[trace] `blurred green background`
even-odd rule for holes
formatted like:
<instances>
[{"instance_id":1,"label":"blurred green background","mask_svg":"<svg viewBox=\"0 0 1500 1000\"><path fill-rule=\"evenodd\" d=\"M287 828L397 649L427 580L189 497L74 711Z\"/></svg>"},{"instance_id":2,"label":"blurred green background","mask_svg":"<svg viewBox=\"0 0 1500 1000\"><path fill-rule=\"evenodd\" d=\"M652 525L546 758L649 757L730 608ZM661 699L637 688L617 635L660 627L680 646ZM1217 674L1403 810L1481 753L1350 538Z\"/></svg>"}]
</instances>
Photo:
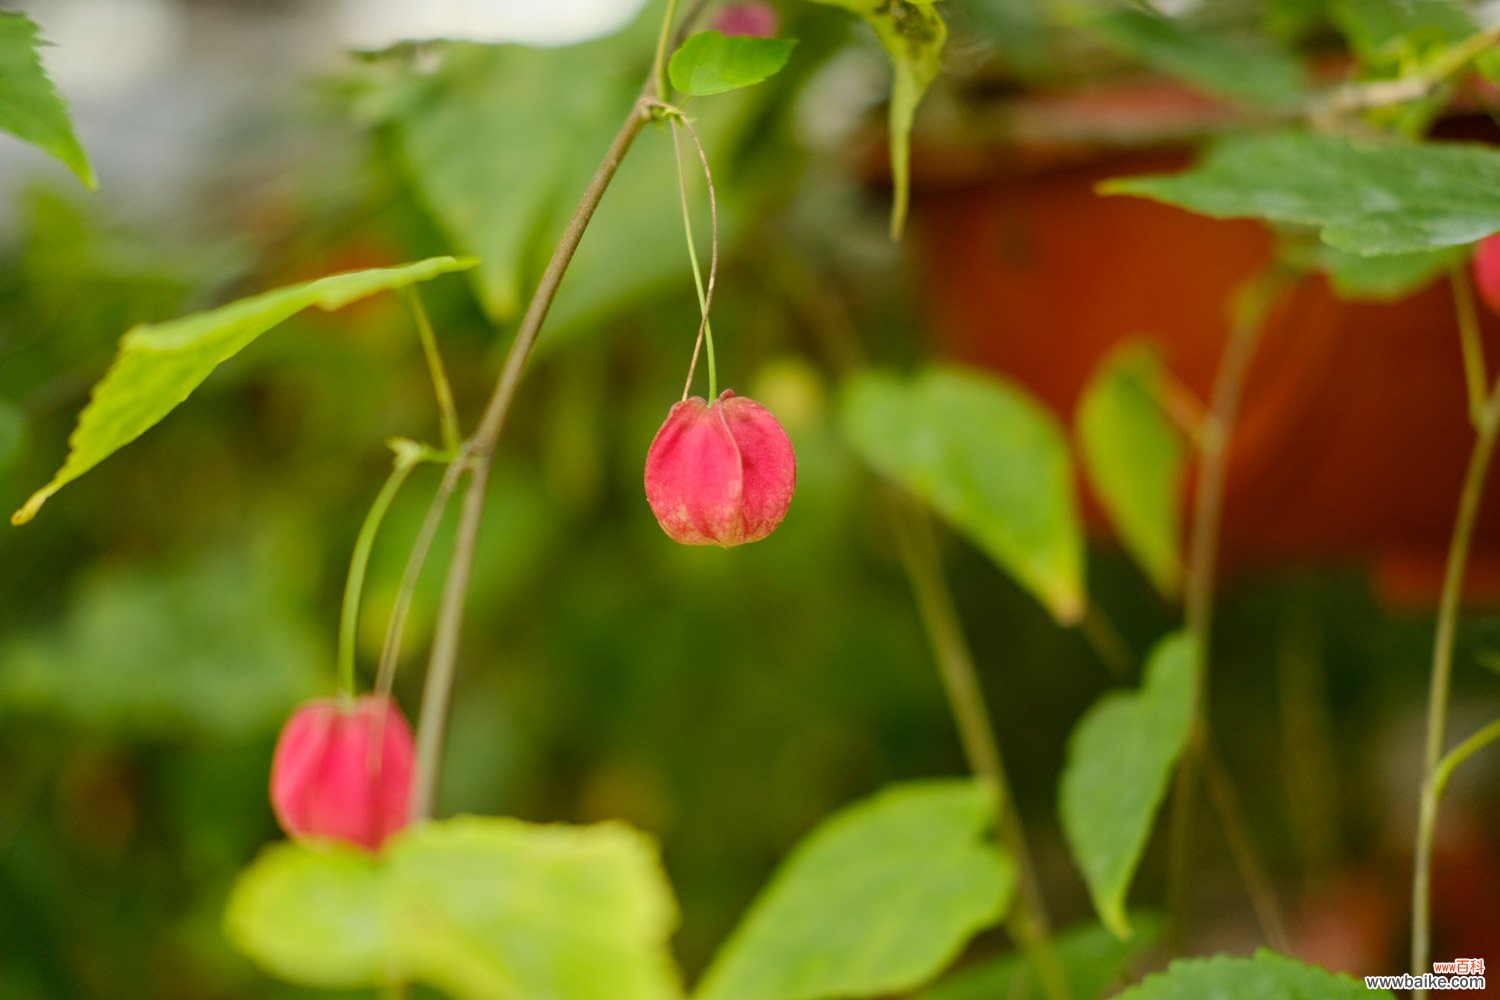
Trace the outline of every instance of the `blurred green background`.
<instances>
[{"instance_id":1,"label":"blurred green background","mask_svg":"<svg viewBox=\"0 0 1500 1000\"><path fill-rule=\"evenodd\" d=\"M766 86L696 107L718 181L726 243L714 313L721 383L763 402L782 419L799 453L799 489L786 522L768 542L726 552L668 543L644 503L641 468L651 436L678 395L698 317L676 212L669 135L650 129L611 192L565 286L500 451L471 596L440 811L510 814L542 822L622 818L658 836L684 913L676 949L689 974L698 970L789 845L835 807L897 778L962 773L963 760L873 480L841 440L830 409L855 336L859 355L895 366L939 355L916 300L911 259L884 239L887 190L870 178L864 128L881 109L883 54L838 11L785 3L784 32L802 39L794 65ZM436 438L436 412L409 313L389 294L331 315L299 315L223 367L177 414L53 500L32 525L0 530L0 996L7 998L233 998L307 995L264 979L223 942L219 918L232 878L277 831L265 795L276 729L299 700L331 693L338 604L354 534L387 468L386 437ZM170 198L132 194L131 165L97 150L104 192L90 197L57 172L16 157L0 251L0 508L13 509L58 466L75 417L125 329L319 274L461 250L485 257L478 288L453 275L423 287L464 415L479 412L524 296L648 62L653 6L641 24L577 51L430 45L340 61L274 85L184 150L143 127L125 140L194 159ZM1383 610L1357 566L1284 566L1237 580L1224 597L1213 683L1213 723L1306 956L1372 973L1399 969L1431 617ZM1100 658L966 544L944 535L946 563L979 663L1054 915L1063 925L1089 919L1088 899L1056 832L1055 787L1070 726L1113 680ZM1440 872L1467 872L1471 898L1448 897L1439 929L1495 934L1499 808L1491 760L1455 782ZM1103 540L1089 554L1090 591L1137 658L1179 619L1120 553ZM1021 79L996 29L1025 4L951 5L955 80L933 114L955 114L967 87ZM367 683L408 548L437 476L421 470L399 498L375 551L359 648ZM1222 838L1205 817L1193 949L1251 947L1257 940ZM1496 679L1474 665L1500 641L1500 620L1472 615L1462 629L1453 729L1464 733L1496 715ZM443 558L432 560L417 601L396 691L414 716ZM1156 844L1133 898L1159 907L1165 873ZM28 5L43 28L63 4Z\"/></svg>"}]
</instances>

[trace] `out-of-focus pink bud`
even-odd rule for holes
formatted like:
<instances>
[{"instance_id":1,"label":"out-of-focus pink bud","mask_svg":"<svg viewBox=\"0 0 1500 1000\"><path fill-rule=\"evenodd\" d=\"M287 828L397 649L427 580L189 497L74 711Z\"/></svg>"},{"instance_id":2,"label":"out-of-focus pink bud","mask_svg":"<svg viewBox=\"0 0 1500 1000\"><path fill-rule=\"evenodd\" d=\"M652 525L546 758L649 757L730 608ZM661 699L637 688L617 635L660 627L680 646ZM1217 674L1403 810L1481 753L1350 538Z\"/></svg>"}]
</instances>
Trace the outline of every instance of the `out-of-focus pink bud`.
<instances>
[{"instance_id":1,"label":"out-of-focus pink bud","mask_svg":"<svg viewBox=\"0 0 1500 1000\"><path fill-rule=\"evenodd\" d=\"M779 26L777 13L770 4L762 2L748 2L728 5L720 10L713 21L712 28L727 36L746 36L768 38L775 37Z\"/></svg>"},{"instance_id":2,"label":"out-of-focus pink bud","mask_svg":"<svg viewBox=\"0 0 1500 1000\"><path fill-rule=\"evenodd\" d=\"M726 390L713 404L696 397L675 404L652 443L646 460L645 487L650 507L667 535L681 544L732 546L765 538L781 523L791 501L796 481L795 455L786 433L774 417L760 404Z\"/></svg>"},{"instance_id":3,"label":"out-of-focus pink bud","mask_svg":"<svg viewBox=\"0 0 1500 1000\"><path fill-rule=\"evenodd\" d=\"M413 757L412 732L397 706L388 697L371 695L357 699L351 707L330 699L308 703L299 708L283 727L274 754L270 787L272 805L280 825L293 838L330 838L351 842L376 852L390 835L407 824Z\"/></svg>"},{"instance_id":4,"label":"out-of-focus pink bud","mask_svg":"<svg viewBox=\"0 0 1500 1000\"><path fill-rule=\"evenodd\" d=\"M1500 314L1500 232L1483 239L1476 245L1472 259L1474 277L1479 296L1492 312Z\"/></svg>"}]
</instances>

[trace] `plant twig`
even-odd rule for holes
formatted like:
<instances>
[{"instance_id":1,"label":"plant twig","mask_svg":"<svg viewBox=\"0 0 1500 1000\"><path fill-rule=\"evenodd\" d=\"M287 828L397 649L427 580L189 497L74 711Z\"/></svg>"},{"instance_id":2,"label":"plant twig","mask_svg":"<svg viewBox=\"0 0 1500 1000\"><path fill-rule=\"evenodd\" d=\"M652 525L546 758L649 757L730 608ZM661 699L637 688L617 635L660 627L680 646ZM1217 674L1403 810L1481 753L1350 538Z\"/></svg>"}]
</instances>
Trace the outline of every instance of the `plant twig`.
<instances>
[{"instance_id":1,"label":"plant twig","mask_svg":"<svg viewBox=\"0 0 1500 1000\"><path fill-rule=\"evenodd\" d=\"M669 0L654 64L639 100L630 109L568 223L520 323L478 427L464 445L460 457L472 473L465 494L437 616L419 720L411 806L412 818L419 820L431 817L463 623L464 604L478 539L492 456L501 436L527 362L564 275L599 204L631 146L653 116L651 106L665 96L665 57L677 0ZM689 17L702 10L703 3L696 3ZM685 17L679 35L691 21Z\"/></svg>"},{"instance_id":2,"label":"plant twig","mask_svg":"<svg viewBox=\"0 0 1500 1000\"><path fill-rule=\"evenodd\" d=\"M980 684L977 671L944 575L929 520L906 500L887 491L894 533L971 771L994 791L996 798L996 831L1014 858L1017 871L1018 902L1010 924L1013 935L1031 957L1050 1000L1069 1000L1068 986L1051 942L1048 915Z\"/></svg>"},{"instance_id":3,"label":"plant twig","mask_svg":"<svg viewBox=\"0 0 1500 1000\"><path fill-rule=\"evenodd\" d=\"M392 469L361 525L351 557L341 608L337 662L338 695L347 702L353 700L355 689L355 643L359 610L369 559L376 535L392 501L411 471L421 459L422 449L413 442L397 439L391 443L395 453Z\"/></svg>"},{"instance_id":4,"label":"plant twig","mask_svg":"<svg viewBox=\"0 0 1500 1000\"><path fill-rule=\"evenodd\" d=\"M1459 263L1450 269L1449 274L1460 341L1468 400L1469 415L1472 426L1477 430L1480 425L1486 397L1487 370L1473 288L1467 266Z\"/></svg>"},{"instance_id":5,"label":"plant twig","mask_svg":"<svg viewBox=\"0 0 1500 1000\"><path fill-rule=\"evenodd\" d=\"M1413 871L1411 957L1413 976L1429 970L1431 923L1431 865L1439 802L1447 775L1438 780L1444 761L1443 753L1458 615L1470 546L1491 461L1500 432L1500 379L1492 388L1479 415L1477 433L1463 483L1439 603L1431 671L1424 764L1424 780L1421 794ZM1416 991L1415 996L1425 996L1425 991Z\"/></svg>"},{"instance_id":6,"label":"plant twig","mask_svg":"<svg viewBox=\"0 0 1500 1000\"><path fill-rule=\"evenodd\" d=\"M1269 312L1283 290L1285 277L1275 269L1250 282L1234 305L1229 336L1219 366L1199 438L1199 467L1194 491L1184 596L1185 629L1199 651L1187 748L1178 764L1170 835L1169 908L1177 927L1186 913L1191 865L1190 831L1196 768L1207 767L1211 749L1205 720L1219 542L1228 469L1229 446L1251 364ZM1261 876L1259 864L1243 864L1244 858L1254 858L1251 840L1236 811L1224 809L1229 800L1221 788L1211 796L1231 840L1245 850L1234 850L1240 873L1249 888L1264 935L1273 942L1285 936L1278 930L1283 924L1269 883ZM1217 779L1209 775L1210 782L1228 782L1222 771Z\"/></svg>"},{"instance_id":7,"label":"plant twig","mask_svg":"<svg viewBox=\"0 0 1500 1000\"><path fill-rule=\"evenodd\" d=\"M413 314L439 408L442 441L445 449L456 453L462 446L462 435L451 388L431 324L416 286L404 286L401 291Z\"/></svg>"},{"instance_id":8,"label":"plant twig","mask_svg":"<svg viewBox=\"0 0 1500 1000\"><path fill-rule=\"evenodd\" d=\"M1462 70L1500 38L1500 22L1484 28L1450 48L1427 66L1410 75L1394 79L1345 83L1317 96L1306 109L1307 116L1314 121L1324 120L1350 113L1418 100L1428 96L1451 77Z\"/></svg>"},{"instance_id":9,"label":"plant twig","mask_svg":"<svg viewBox=\"0 0 1500 1000\"><path fill-rule=\"evenodd\" d=\"M389 695L393 685L395 672L415 591L436 533L452 495L467 466L462 458L455 458L445 467L443 477L423 519L409 554L387 626L375 688L379 693Z\"/></svg>"},{"instance_id":10,"label":"plant twig","mask_svg":"<svg viewBox=\"0 0 1500 1000\"><path fill-rule=\"evenodd\" d=\"M1444 793L1455 769L1471 756L1488 745L1500 739L1500 720L1499 718L1465 740L1444 756L1433 773L1432 780L1436 795L1440 798Z\"/></svg>"}]
</instances>

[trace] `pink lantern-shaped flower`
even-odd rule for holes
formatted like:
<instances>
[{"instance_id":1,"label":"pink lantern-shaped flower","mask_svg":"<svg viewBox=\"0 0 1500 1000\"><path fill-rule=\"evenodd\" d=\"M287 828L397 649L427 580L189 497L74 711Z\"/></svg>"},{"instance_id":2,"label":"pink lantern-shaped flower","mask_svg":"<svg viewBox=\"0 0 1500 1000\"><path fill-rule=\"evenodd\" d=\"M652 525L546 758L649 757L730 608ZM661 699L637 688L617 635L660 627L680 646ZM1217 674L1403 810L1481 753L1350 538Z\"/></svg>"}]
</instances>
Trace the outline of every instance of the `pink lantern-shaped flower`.
<instances>
[{"instance_id":1,"label":"pink lantern-shaped flower","mask_svg":"<svg viewBox=\"0 0 1500 1000\"><path fill-rule=\"evenodd\" d=\"M411 730L396 704L388 697L371 695L357 699L351 707L334 700L313 701L299 708L283 727L274 753L270 789L272 805L280 825L293 838L330 838L350 842L376 852L389 836L407 824L414 752Z\"/></svg>"},{"instance_id":2,"label":"pink lantern-shaped flower","mask_svg":"<svg viewBox=\"0 0 1500 1000\"><path fill-rule=\"evenodd\" d=\"M795 457L788 436L774 417L759 403L726 390L713 404L696 397L675 404L649 448L645 471L645 487L649 505L666 534L681 544L731 546L763 539L781 523L791 501L796 481Z\"/></svg>"},{"instance_id":3,"label":"pink lantern-shaped flower","mask_svg":"<svg viewBox=\"0 0 1500 1000\"><path fill-rule=\"evenodd\" d=\"M1493 312L1500 314L1500 232L1483 239L1475 246L1472 262L1476 287L1480 298Z\"/></svg>"},{"instance_id":4,"label":"pink lantern-shaped flower","mask_svg":"<svg viewBox=\"0 0 1500 1000\"><path fill-rule=\"evenodd\" d=\"M727 36L744 36L770 38L776 36L778 29L778 18L775 10L770 4L762 2L748 2L728 5L719 12L712 23L712 28Z\"/></svg>"}]
</instances>

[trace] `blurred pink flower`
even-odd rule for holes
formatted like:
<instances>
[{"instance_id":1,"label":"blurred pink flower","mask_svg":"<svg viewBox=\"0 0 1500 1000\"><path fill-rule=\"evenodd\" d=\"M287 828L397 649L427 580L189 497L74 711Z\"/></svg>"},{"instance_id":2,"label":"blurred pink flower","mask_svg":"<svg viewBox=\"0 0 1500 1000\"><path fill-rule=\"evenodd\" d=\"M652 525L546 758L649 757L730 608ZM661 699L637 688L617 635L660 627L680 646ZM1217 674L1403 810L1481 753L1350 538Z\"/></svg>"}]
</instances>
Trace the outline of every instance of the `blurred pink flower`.
<instances>
[{"instance_id":1,"label":"blurred pink flower","mask_svg":"<svg viewBox=\"0 0 1500 1000\"><path fill-rule=\"evenodd\" d=\"M274 753L270 789L272 806L283 829L293 838L330 838L350 842L376 852L390 835L407 824L414 746L410 729L398 707L388 697L369 695L348 706L334 700L313 701L297 709L282 730Z\"/></svg>"}]
</instances>

